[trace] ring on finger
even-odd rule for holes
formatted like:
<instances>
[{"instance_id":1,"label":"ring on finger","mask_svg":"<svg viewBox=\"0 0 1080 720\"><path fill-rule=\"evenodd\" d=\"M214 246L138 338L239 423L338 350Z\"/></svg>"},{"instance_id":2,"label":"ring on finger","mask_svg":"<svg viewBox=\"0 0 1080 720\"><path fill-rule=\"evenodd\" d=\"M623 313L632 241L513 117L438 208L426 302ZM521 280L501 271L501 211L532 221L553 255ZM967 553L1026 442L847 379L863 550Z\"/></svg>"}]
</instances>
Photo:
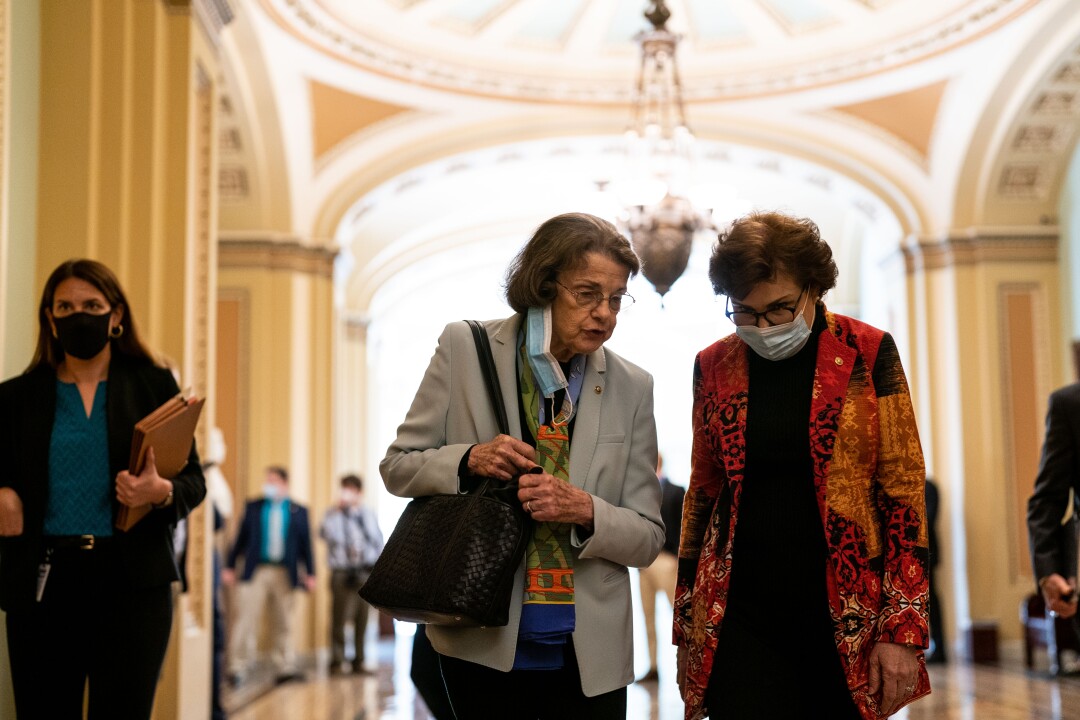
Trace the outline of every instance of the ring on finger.
<instances>
[{"instance_id":1,"label":"ring on finger","mask_svg":"<svg viewBox=\"0 0 1080 720\"><path fill-rule=\"evenodd\" d=\"M531 514L532 512L531 503L531 499L530 501L526 501L524 508L526 512Z\"/></svg>"}]
</instances>

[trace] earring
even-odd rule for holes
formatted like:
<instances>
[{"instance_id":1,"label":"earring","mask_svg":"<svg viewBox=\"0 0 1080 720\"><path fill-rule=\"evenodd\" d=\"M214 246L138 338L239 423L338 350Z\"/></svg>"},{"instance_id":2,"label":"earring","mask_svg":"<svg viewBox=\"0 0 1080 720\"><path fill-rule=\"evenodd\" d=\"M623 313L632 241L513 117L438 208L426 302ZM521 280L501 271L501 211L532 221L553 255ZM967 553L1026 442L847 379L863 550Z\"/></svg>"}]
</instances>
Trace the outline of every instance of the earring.
<instances>
[{"instance_id":1,"label":"earring","mask_svg":"<svg viewBox=\"0 0 1080 720\"><path fill-rule=\"evenodd\" d=\"M113 327L110 331L110 337L116 339L122 336L124 331L124 327L122 325L118 325Z\"/></svg>"}]
</instances>

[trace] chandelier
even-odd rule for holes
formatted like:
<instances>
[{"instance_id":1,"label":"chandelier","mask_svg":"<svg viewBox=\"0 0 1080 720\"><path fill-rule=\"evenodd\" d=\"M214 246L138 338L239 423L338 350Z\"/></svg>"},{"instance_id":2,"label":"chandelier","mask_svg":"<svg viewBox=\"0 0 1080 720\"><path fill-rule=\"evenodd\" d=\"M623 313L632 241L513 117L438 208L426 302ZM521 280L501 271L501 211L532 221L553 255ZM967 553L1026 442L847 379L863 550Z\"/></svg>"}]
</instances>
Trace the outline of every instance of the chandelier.
<instances>
[{"instance_id":1,"label":"chandelier","mask_svg":"<svg viewBox=\"0 0 1080 720\"><path fill-rule=\"evenodd\" d=\"M695 209L689 198L694 162L694 138L686 120L676 56L680 36L668 30L666 24L671 14L664 0L649 3L644 15L653 27L634 36L641 49L641 61L634 94L631 126L626 132L628 163L625 176L618 184L617 195L626 209L623 226L643 264L643 273L662 298L687 267L694 236L700 230L714 227L710 211Z\"/></svg>"}]
</instances>

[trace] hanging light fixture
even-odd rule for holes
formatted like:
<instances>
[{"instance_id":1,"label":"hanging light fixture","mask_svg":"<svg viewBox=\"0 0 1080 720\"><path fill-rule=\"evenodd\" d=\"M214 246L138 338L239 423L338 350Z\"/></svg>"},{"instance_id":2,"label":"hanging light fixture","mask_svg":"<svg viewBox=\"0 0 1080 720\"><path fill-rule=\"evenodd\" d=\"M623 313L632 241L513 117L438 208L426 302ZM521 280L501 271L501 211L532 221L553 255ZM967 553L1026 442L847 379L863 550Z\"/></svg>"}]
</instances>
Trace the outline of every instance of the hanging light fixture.
<instances>
[{"instance_id":1,"label":"hanging light fixture","mask_svg":"<svg viewBox=\"0 0 1080 720\"><path fill-rule=\"evenodd\" d=\"M636 251L643 261L643 273L662 298L686 269L694 236L700 230L713 227L711 212L697 210L688 198L693 171L694 137L686 121L676 54L680 36L668 30L666 24L672 13L663 0L648 3L644 16L653 27L634 36L641 48L641 62L634 94L632 123L626 133L628 161L625 177L617 183L616 193L626 210L624 226Z\"/></svg>"}]
</instances>

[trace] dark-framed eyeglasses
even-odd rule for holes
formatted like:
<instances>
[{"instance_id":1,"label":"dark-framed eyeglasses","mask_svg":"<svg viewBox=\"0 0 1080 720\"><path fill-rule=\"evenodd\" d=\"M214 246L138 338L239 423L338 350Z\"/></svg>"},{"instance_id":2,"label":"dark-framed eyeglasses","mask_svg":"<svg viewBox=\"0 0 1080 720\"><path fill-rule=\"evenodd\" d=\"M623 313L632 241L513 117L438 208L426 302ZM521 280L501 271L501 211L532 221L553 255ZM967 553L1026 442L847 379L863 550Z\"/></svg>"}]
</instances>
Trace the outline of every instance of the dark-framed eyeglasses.
<instances>
[{"instance_id":1,"label":"dark-framed eyeglasses","mask_svg":"<svg viewBox=\"0 0 1080 720\"><path fill-rule=\"evenodd\" d=\"M616 293L608 297L598 291L579 291L573 290L556 279L557 284L571 294L580 308L592 310L598 307L604 300L608 301L608 306L613 313L618 313L621 309L633 305L635 301L634 297L628 293Z\"/></svg>"},{"instance_id":2,"label":"dark-framed eyeglasses","mask_svg":"<svg viewBox=\"0 0 1080 720\"><path fill-rule=\"evenodd\" d=\"M771 307L764 311L758 312L747 309L732 310L730 296L726 302L725 315L737 326L757 326L760 318L764 318L770 326L782 325L794 321L798 308L798 304L806 290L805 288L797 298L793 306L778 305Z\"/></svg>"}]
</instances>

